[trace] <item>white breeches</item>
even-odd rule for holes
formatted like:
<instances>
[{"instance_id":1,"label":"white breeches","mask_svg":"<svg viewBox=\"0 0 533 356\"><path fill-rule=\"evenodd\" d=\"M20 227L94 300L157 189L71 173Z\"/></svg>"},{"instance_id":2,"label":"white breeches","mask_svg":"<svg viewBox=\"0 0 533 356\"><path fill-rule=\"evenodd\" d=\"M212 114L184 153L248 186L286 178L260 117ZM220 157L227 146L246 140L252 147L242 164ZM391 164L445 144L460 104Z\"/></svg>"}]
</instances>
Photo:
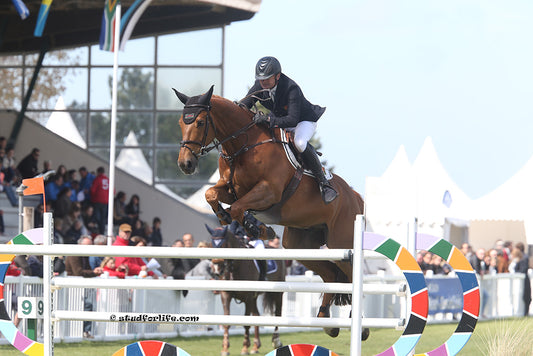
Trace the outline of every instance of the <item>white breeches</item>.
<instances>
[{"instance_id":1,"label":"white breeches","mask_svg":"<svg viewBox=\"0 0 533 356\"><path fill-rule=\"evenodd\" d=\"M293 129L295 133L294 142L296 147L299 152L303 152L306 148L308 142L314 134L317 126L317 122L306 121L302 121L297 124L297 126Z\"/></svg>"}]
</instances>

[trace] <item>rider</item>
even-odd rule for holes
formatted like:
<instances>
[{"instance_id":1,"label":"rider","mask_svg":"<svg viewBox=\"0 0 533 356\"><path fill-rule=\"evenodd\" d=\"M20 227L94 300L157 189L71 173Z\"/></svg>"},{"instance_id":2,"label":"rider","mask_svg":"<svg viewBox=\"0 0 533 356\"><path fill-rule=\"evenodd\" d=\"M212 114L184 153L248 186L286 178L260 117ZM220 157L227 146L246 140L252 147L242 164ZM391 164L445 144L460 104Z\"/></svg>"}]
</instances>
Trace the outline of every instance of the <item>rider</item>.
<instances>
[{"instance_id":1,"label":"rider","mask_svg":"<svg viewBox=\"0 0 533 356\"><path fill-rule=\"evenodd\" d=\"M260 59L257 63L255 69L255 82L245 98L239 102L250 110L259 99L263 106L272 111L267 115L260 112L255 114L254 119L255 123L268 123L271 128L278 127L294 131L294 143L302 158L305 167L311 170L318 182L322 198L326 204L332 202L338 194L326 178L319 159L313 146L308 143L316 130L317 122L326 109L310 103L304 96L299 86L291 79L281 72L280 62L274 57L268 56Z\"/></svg>"}]
</instances>

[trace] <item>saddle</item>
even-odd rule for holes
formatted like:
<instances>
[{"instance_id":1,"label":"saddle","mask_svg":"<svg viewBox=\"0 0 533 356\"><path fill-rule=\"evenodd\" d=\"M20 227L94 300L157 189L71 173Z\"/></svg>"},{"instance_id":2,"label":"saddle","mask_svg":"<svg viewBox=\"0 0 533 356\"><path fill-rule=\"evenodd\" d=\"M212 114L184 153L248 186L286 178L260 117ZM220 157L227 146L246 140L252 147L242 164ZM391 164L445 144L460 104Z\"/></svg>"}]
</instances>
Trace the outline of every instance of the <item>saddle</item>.
<instances>
[{"instance_id":1,"label":"saddle","mask_svg":"<svg viewBox=\"0 0 533 356\"><path fill-rule=\"evenodd\" d=\"M312 172L304 167L300 154L296 147L294 143L294 131L290 131L282 129L276 129L279 130L280 141L284 144L281 146L283 146L287 159L296 170L303 168L303 174L315 178ZM330 180L333 177L331 171L327 169L323 165L323 171L324 169L326 179ZM323 153L317 152L320 157Z\"/></svg>"}]
</instances>

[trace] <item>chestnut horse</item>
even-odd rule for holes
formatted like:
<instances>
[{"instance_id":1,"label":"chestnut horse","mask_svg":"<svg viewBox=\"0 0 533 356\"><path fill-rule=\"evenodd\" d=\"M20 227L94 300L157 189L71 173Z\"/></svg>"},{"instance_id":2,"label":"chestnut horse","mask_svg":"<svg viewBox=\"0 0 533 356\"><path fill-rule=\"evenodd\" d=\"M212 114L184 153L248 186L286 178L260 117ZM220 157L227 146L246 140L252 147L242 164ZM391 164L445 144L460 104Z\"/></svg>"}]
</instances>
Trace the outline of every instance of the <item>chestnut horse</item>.
<instances>
[{"instance_id":1,"label":"chestnut horse","mask_svg":"<svg viewBox=\"0 0 533 356\"><path fill-rule=\"evenodd\" d=\"M220 178L216 184L205 192L206 199L222 224L229 224L234 219L245 227L249 236L258 235L263 239L272 237L268 227L262 223L285 225L282 241L283 248L318 249L325 245L331 249L353 249L354 221L357 214L363 214L364 200L343 179L334 174L330 182L340 195L327 206L322 200L318 185L314 178L304 175L293 194L287 199L285 188L299 173L287 159L280 138L279 130L272 131L268 128L254 123L253 112L219 96L212 96L213 85L206 94L191 97L174 90L179 99L185 106L179 121L183 139L179 153L178 165L185 174L193 174L197 170L199 157L216 148L220 150L219 166ZM304 266L321 276L324 282L352 282L352 269L350 261L300 261ZM350 295L324 293L318 317L329 317L329 308L333 300L337 305L350 303ZM326 332L333 337L338 336L339 328L327 328ZM220 202L231 205L229 209L223 209ZM259 224L255 216L264 222ZM282 196L285 200L281 205Z\"/></svg>"},{"instance_id":2,"label":"chestnut horse","mask_svg":"<svg viewBox=\"0 0 533 356\"><path fill-rule=\"evenodd\" d=\"M219 279L230 280L255 281L259 280L260 274L253 260L236 260L212 259L213 266L212 268L213 272ZM259 316L259 311L257 305L258 296L263 293L251 291L220 291L221 299L224 311L224 315L230 315L230 305L232 298L245 304L245 315ZM208 228L211 232L212 246L219 248L246 248L246 244L242 237L235 236L226 225L218 234L214 234L212 230ZM283 292L267 292L263 294L263 309L274 313L274 315L280 317L282 312L282 308ZM250 342L249 333L250 326L244 326L245 331L241 355L257 354L261 344L258 325L254 327L254 341L252 346ZM268 281L284 281L286 272L284 261L275 261L277 267L275 271L266 275ZM221 352L221 356L228 356L230 344L229 337L229 325L224 325L223 348ZM272 335L272 346L276 349L282 346L279 335L277 325Z\"/></svg>"}]
</instances>

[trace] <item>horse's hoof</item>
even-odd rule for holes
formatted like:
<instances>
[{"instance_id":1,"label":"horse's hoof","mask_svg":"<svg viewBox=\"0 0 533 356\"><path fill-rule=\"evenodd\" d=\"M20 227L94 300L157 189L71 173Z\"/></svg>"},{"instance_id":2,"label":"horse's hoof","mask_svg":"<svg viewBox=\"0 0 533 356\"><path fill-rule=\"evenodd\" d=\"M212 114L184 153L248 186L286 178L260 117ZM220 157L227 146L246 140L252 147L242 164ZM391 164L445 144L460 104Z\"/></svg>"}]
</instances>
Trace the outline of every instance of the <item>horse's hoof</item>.
<instances>
[{"instance_id":1,"label":"horse's hoof","mask_svg":"<svg viewBox=\"0 0 533 356\"><path fill-rule=\"evenodd\" d=\"M281 343L280 339L276 339L278 340L273 340L272 343L272 347L275 349L277 349L283 346L282 341Z\"/></svg>"},{"instance_id":2,"label":"horse's hoof","mask_svg":"<svg viewBox=\"0 0 533 356\"><path fill-rule=\"evenodd\" d=\"M241 351L240 355L244 355L242 356L246 355L249 355L250 353L245 351Z\"/></svg>"},{"instance_id":3,"label":"horse's hoof","mask_svg":"<svg viewBox=\"0 0 533 356\"><path fill-rule=\"evenodd\" d=\"M361 336L361 340L363 341L367 340L370 334L370 332L369 328L363 328Z\"/></svg>"},{"instance_id":4,"label":"horse's hoof","mask_svg":"<svg viewBox=\"0 0 533 356\"><path fill-rule=\"evenodd\" d=\"M331 337L335 338L336 337L339 335L340 329L338 328L324 328L325 333Z\"/></svg>"},{"instance_id":5,"label":"horse's hoof","mask_svg":"<svg viewBox=\"0 0 533 356\"><path fill-rule=\"evenodd\" d=\"M230 353L225 351L221 351L221 356L229 356L230 354Z\"/></svg>"},{"instance_id":6,"label":"horse's hoof","mask_svg":"<svg viewBox=\"0 0 533 356\"><path fill-rule=\"evenodd\" d=\"M252 354L259 354L259 350L253 350L249 353Z\"/></svg>"}]
</instances>

